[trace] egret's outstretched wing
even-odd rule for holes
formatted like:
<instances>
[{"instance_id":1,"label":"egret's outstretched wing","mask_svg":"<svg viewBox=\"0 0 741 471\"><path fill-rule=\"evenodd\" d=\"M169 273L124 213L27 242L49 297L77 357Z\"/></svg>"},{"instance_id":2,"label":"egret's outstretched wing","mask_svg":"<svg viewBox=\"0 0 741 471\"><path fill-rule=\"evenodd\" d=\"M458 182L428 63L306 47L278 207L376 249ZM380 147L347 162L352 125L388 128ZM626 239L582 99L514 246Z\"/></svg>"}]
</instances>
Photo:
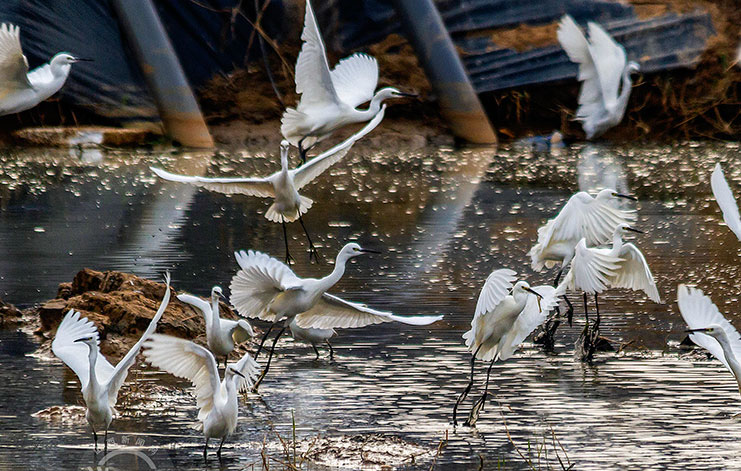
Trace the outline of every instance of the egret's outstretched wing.
<instances>
[{"instance_id":1,"label":"egret's outstretched wing","mask_svg":"<svg viewBox=\"0 0 741 471\"><path fill-rule=\"evenodd\" d=\"M213 407L213 396L220 388L220 383L216 361L209 350L190 341L160 334L153 334L144 344L145 349L143 353L149 363L156 367L176 376L190 380L194 386L199 410L198 418L203 421Z\"/></svg>"},{"instance_id":2,"label":"egret's outstretched wing","mask_svg":"<svg viewBox=\"0 0 741 471\"><path fill-rule=\"evenodd\" d=\"M542 285L531 288L543 297L539 302L536 295L528 293L527 303L525 307L514 322L513 326L505 337L499 342L498 357L499 360L505 360L511 357L519 345L539 326L545 321L551 311L558 307L559 297L566 292L561 288L557 288L547 285Z\"/></svg>"},{"instance_id":3,"label":"egret's outstretched wing","mask_svg":"<svg viewBox=\"0 0 741 471\"><path fill-rule=\"evenodd\" d=\"M312 181L327 169L343 158L350 150L353 144L373 130L383 119L385 112L386 105L383 105L381 109L372 120L369 121L361 130L347 138L346 140L334 147L313 158L297 169L291 170L294 180L294 184L297 190L301 188Z\"/></svg>"},{"instance_id":4,"label":"egret's outstretched wing","mask_svg":"<svg viewBox=\"0 0 741 471\"><path fill-rule=\"evenodd\" d=\"M475 311L475 316L479 316L494 310L501 301L511 290L516 279L516 272L509 269L499 269L492 272L487 278L479 296Z\"/></svg>"},{"instance_id":5,"label":"egret's outstretched wing","mask_svg":"<svg viewBox=\"0 0 741 471\"><path fill-rule=\"evenodd\" d=\"M646 295L656 303L661 303L660 296L654 279L645 258L638 248L633 243L627 243L622 246L618 256L623 260L620 264L615 276L609 277L609 283L611 287L620 288L626 288L638 291L644 291Z\"/></svg>"},{"instance_id":6,"label":"egret's outstretched wing","mask_svg":"<svg viewBox=\"0 0 741 471\"><path fill-rule=\"evenodd\" d=\"M8 23L3 23L0 27L0 96L12 90L31 88L32 86L28 78L28 63L22 51L20 40L20 31L19 27Z\"/></svg>"},{"instance_id":7,"label":"egret's outstretched wing","mask_svg":"<svg viewBox=\"0 0 741 471\"><path fill-rule=\"evenodd\" d=\"M89 347L84 343L75 341L83 338L94 337L99 345L99 335L96 327L90 320L81 316L80 312L70 310L63 319L58 328L51 346L53 353L67 365L78 377L81 383L81 388L85 389L89 380ZM110 376L113 368L102 354L98 347L98 352L96 364L96 376L99 382Z\"/></svg>"},{"instance_id":8,"label":"egret's outstretched wing","mask_svg":"<svg viewBox=\"0 0 741 471\"><path fill-rule=\"evenodd\" d=\"M252 388L255 380L260 373L260 369L258 364L252 357L250 353L246 353L236 364L229 365L244 375L244 378L237 375L234 376L234 381L236 381L236 388L238 392L245 392Z\"/></svg>"},{"instance_id":9,"label":"egret's outstretched wing","mask_svg":"<svg viewBox=\"0 0 741 471\"><path fill-rule=\"evenodd\" d=\"M591 22L588 24L589 32L589 50L593 60L597 73L604 103L607 109L614 109L617 105L619 86L626 63L626 54L624 48L613 40L605 30L600 26Z\"/></svg>"},{"instance_id":10,"label":"egret's outstretched wing","mask_svg":"<svg viewBox=\"0 0 741 471\"><path fill-rule=\"evenodd\" d=\"M331 72L331 77L335 91L340 100L354 108L361 104L371 100L377 86L379 73L378 64L375 58L366 54L360 53L356 53L340 61Z\"/></svg>"},{"instance_id":11,"label":"egret's outstretched wing","mask_svg":"<svg viewBox=\"0 0 741 471\"><path fill-rule=\"evenodd\" d=\"M735 328L724 317L710 299L699 289L682 284L678 285L678 303L681 314L690 329L702 329L714 324L720 325L726 333L734 353L737 358L741 357L741 337ZM690 338L696 344L706 349L730 370L729 366L719 342L711 336L701 333L691 333Z\"/></svg>"},{"instance_id":12,"label":"egret's outstretched wing","mask_svg":"<svg viewBox=\"0 0 741 471\"><path fill-rule=\"evenodd\" d=\"M110 406L115 407L118 391L125 380L129 369L133 364L144 342L153 334L156 329L157 324L163 315L169 303L170 297L170 275L168 271L165 278L165 291L159 307L151 321L139 340L127 353L121 361L116 366L111 374L107 386Z\"/></svg>"},{"instance_id":13,"label":"egret's outstretched wing","mask_svg":"<svg viewBox=\"0 0 741 471\"><path fill-rule=\"evenodd\" d=\"M270 198L275 196L274 188L270 180L266 178L254 177L208 177L190 176L174 174L155 167L150 167L150 169L161 178L170 181L185 183L204 188L208 190L226 194L243 194L251 196Z\"/></svg>"},{"instance_id":14,"label":"egret's outstretched wing","mask_svg":"<svg viewBox=\"0 0 741 471\"><path fill-rule=\"evenodd\" d=\"M339 328L356 328L387 322L399 322L410 325L428 325L441 319L443 316L398 316L388 312L375 310L363 304L350 302L325 292L315 305L310 310L296 316L296 323L299 327L306 328L328 329Z\"/></svg>"},{"instance_id":15,"label":"egret's outstretched wing","mask_svg":"<svg viewBox=\"0 0 741 471\"><path fill-rule=\"evenodd\" d=\"M717 202L723 214L724 221L737 237L741 241L741 218L737 203L729 186L724 176L721 166L717 163L711 177L711 187Z\"/></svg>"},{"instance_id":16,"label":"egret's outstretched wing","mask_svg":"<svg viewBox=\"0 0 741 471\"><path fill-rule=\"evenodd\" d=\"M615 271L619 266L622 259L611 256L608 249L588 249L585 243L585 239L581 239L576 246L575 255L572 261L570 269L558 289L580 290L591 294L600 293L606 289L611 278L615 276Z\"/></svg>"},{"instance_id":17,"label":"egret's outstretched wing","mask_svg":"<svg viewBox=\"0 0 741 471\"><path fill-rule=\"evenodd\" d=\"M254 337L255 333L251 326L246 320L242 319L238 321L227 319L221 319L221 328L231 333L232 338L235 344L240 344Z\"/></svg>"},{"instance_id":18,"label":"egret's outstretched wing","mask_svg":"<svg viewBox=\"0 0 741 471\"><path fill-rule=\"evenodd\" d=\"M230 302L237 310L240 315L246 317L255 317L268 321L275 321L274 316L268 312L268 306L273 299L283 291L300 285L300 280L289 267L277 260L263 253L250 250L249 252L241 251L234 254L241 268L232 279L230 286L231 293Z\"/></svg>"},{"instance_id":19,"label":"egret's outstretched wing","mask_svg":"<svg viewBox=\"0 0 741 471\"><path fill-rule=\"evenodd\" d=\"M557 34L559 42L572 62L579 64L578 80L583 82L578 101L581 106L577 112L577 117L590 115L597 104L601 107L602 99L601 89L596 69L589 50L589 45L582 31L570 15L565 15L560 22Z\"/></svg>"},{"instance_id":20,"label":"egret's outstretched wing","mask_svg":"<svg viewBox=\"0 0 741 471\"><path fill-rule=\"evenodd\" d=\"M210 326L212 318L211 307L209 303L199 297L187 294L181 294L177 296L178 300L184 303L188 304L201 311L201 312L204 317L206 326Z\"/></svg>"},{"instance_id":21,"label":"egret's outstretched wing","mask_svg":"<svg viewBox=\"0 0 741 471\"><path fill-rule=\"evenodd\" d=\"M338 103L338 97L335 91L327 59L326 52L310 1L306 0L306 6L304 27L301 37L303 44L297 60L295 71L296 92L302 95L297 110L301 111L306 108L323 106Z\"/></svg>"}]
</instances>

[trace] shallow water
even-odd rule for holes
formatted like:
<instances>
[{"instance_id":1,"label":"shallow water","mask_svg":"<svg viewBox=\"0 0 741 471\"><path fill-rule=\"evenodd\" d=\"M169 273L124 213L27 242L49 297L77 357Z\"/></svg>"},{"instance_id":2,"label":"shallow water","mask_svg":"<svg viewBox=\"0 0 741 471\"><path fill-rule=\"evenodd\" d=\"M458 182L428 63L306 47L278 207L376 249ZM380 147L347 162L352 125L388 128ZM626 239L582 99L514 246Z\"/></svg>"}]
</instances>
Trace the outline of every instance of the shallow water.
<instances>
[{"instance_id":1,"label":"shallow water","mask_svg":"<svg viewBox=\"0 0 741 471\"><path fill-rule=\"evenodd\" d=\"M561 469L555 456L577 463L575 469L728 469L741 467L741 423L730 418L740 407L735 381L719 362L687 357L677 347L684 327L674 302L678 282L698 284L738 326L740 244L723 223L708 184L714 162L721 161L734 190L741 195L740 149L736 143L684 143L673 146L632 147L578 146L556 155L535 154L526 149L506 146L498 151L429 149L406 154L355 152L303 191L316 202L305 218L325 262L310 266L300 225L288 225L297 273L317 277L330 270L333 257L346 240L355 240L385 253L353 261L334 293L400 314L445 314L445 320L429 328L384 325L344 331L335 339L336 361L315 360L310 348L285 339L258 397L242 401L238 431L227 443L221 465L213 457L205 467L201 456L202 436L190 427L196 415L195 402L181 382L148 368L130 376L145 392L153 383L155 403L124 403L112 426L111 451L140 453L139 469L150 469L143 455L161 469L260 469L263 440L276 444L275 432L289 438L293 410L298 438L311 439L318 434L390 433L434 450L448 432L448 441L437 461L437 469L487 469L531 469L519 455L530 453L535 467ZM262 218L269 202L245 196L230 197L156 180L147 169L152 163L185 173L265 173L275 168L275 153L250 151L228 154L120 152L77 154L59 150L13 151L0 153L0 297L23 306L54 297L58 283L70 280L81 267L122 270L154 278L170 268L175 288L205 295L214 283L226 288L236 269L232 251L255 248L283 258L282 228ZM626 351L601 354L593 367L573 361L573 343L584 322L579 298L574 327L560 327L556 354L547 355L530 345L491 372L496 400L488 405L474 430L449 425L452 403L467 381L469 357L459 337L468 327L481 283L492 269L510 266L534 284L549 283L556 273L532 274L526 255L540 226L576 189L593 189L607 184L639 196L639 227L648 233L635 239L649 261L666 304L661 306L630 292L612 291L601 297L602 332ZM52 422L30 416L49 406L81 403L78 382L59 361L32 355L38 340L18 331L0 332L0 401L3 429L0 433L0 468L83 469L100 464L84 422ZM110 457L108 464L131 469L132 455ZM430 469L428 458L404 469ZM475 390L460 412L465 415L475 399ZM483 381L484 364L476 372Z\"/></svg>"}]
</instances>

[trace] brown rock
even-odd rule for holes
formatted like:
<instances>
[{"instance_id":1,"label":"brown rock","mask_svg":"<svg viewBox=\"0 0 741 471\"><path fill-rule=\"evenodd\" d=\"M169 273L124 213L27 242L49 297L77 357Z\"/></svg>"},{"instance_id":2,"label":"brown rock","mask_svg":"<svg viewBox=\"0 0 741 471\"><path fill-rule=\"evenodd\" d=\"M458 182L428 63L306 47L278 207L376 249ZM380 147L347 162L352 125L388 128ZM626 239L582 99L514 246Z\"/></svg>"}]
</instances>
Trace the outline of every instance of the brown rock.
<instances>
[{"instance_id":1,"label":"brown rock","mask_svg":"<svg viewBox=\"0 0 741 471\"><path fill-rule=\"evenodd\" d=\"M22 312L13 305L4 303L1 299L0 301L0 326L15 324L21 321Z\"/></svg>"}]
</instances>

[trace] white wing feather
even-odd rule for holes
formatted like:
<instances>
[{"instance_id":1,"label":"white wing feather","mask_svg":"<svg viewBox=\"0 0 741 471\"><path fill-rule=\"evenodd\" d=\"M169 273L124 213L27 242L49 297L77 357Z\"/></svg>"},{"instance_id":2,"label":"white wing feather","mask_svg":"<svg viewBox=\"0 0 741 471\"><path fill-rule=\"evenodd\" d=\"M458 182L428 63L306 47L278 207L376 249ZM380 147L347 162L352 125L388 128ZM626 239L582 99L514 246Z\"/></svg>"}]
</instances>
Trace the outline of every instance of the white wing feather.
<instances>
[{"instance_id":1,"label":"white wing feather","mask_svg":"<svg viewBox=\"0 0 741 471\"><path fill-rule=\"evenodd\" d=\"M237 321L226 319L221 319L221 328L231 333L232 338L235 344L240 344L254 337L255 333L250 324L244 319Z\"/></svg>"},{"instance_id":2,"label":"white wing feather","mask_svg":"<svg viewBox=\"0 0 741 471\"><path fill-rule=\"evenodd\" d=\"M605 106L608 110L613 109L617 106L617 102L620 82L626 63L626 54L624 48L613 40L605 30L597 24L591 22L588 24L590 40L589 51L594 63L597 73Z\"/></svg>"},{"instance_id":3,"label":"white wing feather","mask_svg":"<svg viewBox=\"0 0 741 471\"><path fill-rule=\"evenodd\" d=\"M187 294L182 294L177 296L177 299L182 302L190 305L201 311L201 312L204 317L206 326L209 327L211 323L212 317L211 318L212 312L211 307L209 303L199 297Z\"/></svg>"},{"instance_id":4,"label":"white wing feather","mask_svg":"<svg viewBox=\"0 0 741 471\"><path fill-rule=\"evenodd\" d=\"M153 172L161 178L170 181L190 184L195 186L202 187L208 190L226 194L243 194L251 196L270 198L275 196L275 191L272 183L269 178L253 177L208 177L190 176L175 174L166 171L155 167L149 167Z\"/></svg>"},{"instance_id":5,"label":"white wing feather","mask_svg":"<svg viewBox=\"0 0 741 471\"><path fill-rule=\"evenodd\" d=\"M355 328L387 322L399 322L410 325L428 325L441 319L443 316L398 316L388 312L375 310L363 304L350 302L329 294L325 292L315 305L310 310L296 316L296 323L299 327L306 328L328 329L337 328Z\"/></svg>"},{"instance_id":6,"label":"white wing feather","mask_svg":"<svg viewBox=\"0 0 741 471\"><path fill-rule=\"evenodd\" d=\"M15 90L31 88L32 86L28 78L28 65L26 57L23 54L20 41L20 31L19 27L11 24L3 23L0 27L0 95Z\"/></svg>"},{"instance_id":7,"label":"white wing feather","mask_svg":"<svg viewBox=\"0 0 741 471\"><path fill-rule=\"evenodd\" d=\"M488 276L482 289L479 295L475 311L475 317L493 311L496 307L508 294L516 280L516 272L509 269L499 269L494 271Z\"/></svg>"},{"instance_id":8,"label":"white wing feather","mask_svg":"<svg viewBox=\"0 0 741 471\"><path fill-rule=\"evenodd\" d=\"M328 168L336 163L346 155L354 144L356 142L377 127L384 117L386 104L381 109L372 120L371 120L359 131L338 145L319 155L311 159L305 165L290 171L293 175L295 188L298 190L315 179Z\"/></svg>"},{"instance_id":9,"label":"white wing feather","mask_svg":"<svg viewBox=\"0 0 741 471\"><path fill-rule=\"evenodd\" d=\"M194 385L199 412L198 416L199 420L204 420L213 407L214 395L220 388L220 383L216 361L210 351L203 347L186 340L159 334L153 334L145 344L144 355L149 363L156 367L176 376L187 379Z\"/></svg>"},{"instance_id":10,"label":"white wing feather","mask_svg":"<svg viewBox=\"0 0 741 471\"><path fill-rule=\"evenodd\" d=\"M310 1L306 0L306 6L304 27L301 37L303 44L297 60L295 71L296 92L302 95L297 109L299 112L307 108L324 106L338 103L338 98L334 88L327 59L326 52Z\"/></svg>"},{"instance_id":11,"label":"white wing feather","mask_svg":"<svg viewBox=\"0 0 741 471\"><path fill-rule=\"evenodd\" d=\"M579 104L582 105L577 112L577 117L588 116L601 107L603 102L601 89L596 69L589 50L589 44L582 31L569 15L565 15L560 22L557 34L559 42L572 62L579 64L577 80L583 82L579 97Z\"/></svg>"},{"instance_id":12,"label":"white wing feather","mask_svg":"<svg viewBox=\"0 0 741 471\"><path fill-rule=\"evenodd\" d=\"M575 254L569 271L562 282L559 288L573 290L581 290L587 293L593 294L600 293L607 289L610 279L615 276L615 271L617 270L622 259L612 256L609 249L586 248L585 239L581 239L576 247Z\"/></svg>"},{"instance_id":13,"label":"white wing feather","mask_svg":"<svg viewBox=\"0 0 741 471\"><path fill-rule=\"evenodd\" d=\"M339 99L353 108L372 99L374 93L377 86L379 73L378 63L375 58L366 54L356 53L340 61L331 72L331 77L335 91Z\"/></svg>"},{"instance_id":14,"label":"white wing feather","mask_svg":"<svg viewBox=\"0 0 741 471\"><path fill-rule=\"evenodd\" d=\"M53 353L67 365L76 374L80 381L82 390L87 387L89 379L89 348L86 344L75 341L82 338L95 337L99 345L99 334L93 322L81 316L80 312L70 310L63 319L58 328L51 346ZM113 367L100 352L99 347L96 365L96 376L99 382L107 380L113 371Z\"/></svg>"},{"instance_id":15,"label":"white wing feather","mask_svg":"<svg viewBox=\"0 0 741 471\"><path fill-rule=\"evenodd\" d=\"M236 364L229 365L244 375L244 379L236 374L234 380L236 383L236 388L238 392L246 392L251 389L256 379L260 372L260 369L258 364L252 357L250 353L246 353Z\"/></svg>"},{"instance_id":16,"label":"white wing feather","mask_svg":"<svg viewBox=\"0 0 741 471\"><path fill-rule=\"evenodd\" d=\"M645 294L656 303L661 303L660 296L654 279L645 258L638 248L633 243L627 243L622 246L618 255L623 260L620 264L615 276L609 278L610 287L631 289L637 291L644 291Z\"/></svg>"},{"instance_id":17,"label":"white wing feather","mask_svg":"<svg viewBox=\"0 0 741 471\"><path fill-rule=\"evenodd\" d=\"M690 329L700 329L705 328L712 324L720 325L725 332L731 344L734 353L737 358L741 357L741 337L738 332L728 320L726 320L709 298L698 289L681 284L678 287L678 303L681 314ZM721 346L717 340L711 336L701 333L693 333L689 336L694 343L706 349L730 370Z\"/></svg>"},{"instance_id":18,"label":"white wing feather","mask_svg":"<svg viewBox=\"0 0 741 471\"><path fill-rule=\"evenodd\" d=\"M737 203L729 186L725 178L720 164L717 163L711 177L711 186L716 200L723 214L724 221L737 237L741 241L741 218Z\"/></svg>"},{"instance_id":19,"label":"white wing feather","mask_svg":"<svg viewBox=\"0 0 741 471\"><path fill-rule=\"evenodd\" d=\"M531 288L544 297L538 302L537 296L529 293L526 305L522 312L518 316L515 322L507 335L500 341L498 351L498 360L505 360L511 357L519 345L539 326L545 321L551 311L557 307L559 302L559 296L564 294L564 290L547 285L542 285Z\"/></svg>"}]
</instances>

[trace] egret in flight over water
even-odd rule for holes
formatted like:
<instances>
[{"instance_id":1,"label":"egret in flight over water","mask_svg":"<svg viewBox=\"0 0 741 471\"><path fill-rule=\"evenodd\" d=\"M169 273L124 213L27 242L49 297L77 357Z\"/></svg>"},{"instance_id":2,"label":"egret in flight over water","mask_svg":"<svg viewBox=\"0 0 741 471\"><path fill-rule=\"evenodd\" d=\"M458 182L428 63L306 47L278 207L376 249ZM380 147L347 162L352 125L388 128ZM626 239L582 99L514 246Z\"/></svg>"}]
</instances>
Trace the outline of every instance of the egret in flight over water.
<instances>
[{"instance_id":1,"label":"egret in flight over water","mask_svg":"<svg viewBox=\"0 0 741 471\"><path fill-rule=\"evenodd\" d=\"M336 130L349 124L368 121L374 118L381 109L381 105L384 100L395 97L414 96L390 87L381 89L374 94L378 79L378 64L374 58L365 54L357 53L342 60L330 71L324 45L310 1L306 0L306 5L304 29L301 37L303 45L298 57L295 70L296 91L301 97L297 108L287 108L282 117L281 134L293 145L299 148L301 158L304 162L306 151L317 142L329 136ZM369 101L371 105L365 110L359 110L355 107Z\"/></svg>"},{"instance_id":2,"label":"egret in flight over water","mask_svg":"<svg viewBox=\"0 0 741 471\"><path fill-rule=\"evenodd\" d=\"M207 341L208 347L215 356L224 356L224 365L226 369L229 354L235 346L248 340L255 335L251 326L244 318L237 321L226 319L221 319L219 313L219 297L223 295L220 286L213 286L211 293L211 304L198 297L187 294L177 295L177 299L201 311L205 321Z\"/></svg>"},{"instance_id":3,"label":"egret in flight over water","mask_svg":"<svg viewBox=\"0 0 741 471\"><path fill-rule=\"evenodd\" d=\"M143 344L155 330L158 322L166 310L170 297L170 277L167 273L165 290L160 306L139 341L134 345L114 368L101 353L99 347L99 334L94 324L74 310L70 310L59 325L51 346L53 353L65 363L79 378L84 401L87 407L86 418L92 428L96 452L97 450L98 432L104 432L104 447L107 451L107 435L115 410L118 392L125 380L129 370Z\"/></svg>"},{"instance_id":4,"label":"egret in flight over water","mask_svg":"<svg viewBox=\"0 0 741 471\"><path fill-rule=\"evenodd\" d=\"M724 176L723 171L719 163L716 165L711 178L711 186L717 202L723 214L723 218L727 225L741 242L741 218L737 203L729 186Z\"/></svg>"},{"instance_id":5,"label":"egret in flight over water","mask_svg":"<svg viewBox=\"0 0 741 471\"><path fill-rule=\"evenodd\" d=\"M479 296L470 330L463 334L466 345L472 353L471 364L471 380L456 402L453 411L453 424L457 425L456 415L458 406L468 395L473 385L475 360L490 361L483 395L473 407L464 425L471 426L475 424L487 398L490 373L496 360L506 360L511 357L521 342L536 328L544 322L549 312L557 306L559 297L562 293L559 289L546 285L533 288L525 281L517 281L516 273L508 269L500 269L492 272L488 277Z\"/></svg>"},{"instance_id":6,"label":"egret in flight over water","mask_svg":"<svg viewBox=\"0 0 741 471\"><path fill-rule=\"evenodd\" d=\"M631 73L639 70L639 65L635 62L627 62L625 49L611 38L609 34L599 25L592 22L588 23L589 41L570 15L565 15L560 22L557 34L558 40L572 62L579 64L578 80L583 82L579 97L579 107L575 118L580 121L588 139L596 138L621 122L626 110L632 86Z\"/></svg>"},{"instance_id":7,"label":"egret in flight over water","mask_svg":"<svg viewBox=\"0 0 741 471\"><path fill-rule=\"evenodd\" d=\"M71 64L80 61L89 61L90 59L77 58L67 53L58 53L47 63L29 72L28 62L22 50L20 40L20 28L11 24L3 23L0 27L0 115L16 113L30 109L53 95L62 88L70 72Z\"/></svg>"},{"instance_id":8,"label":"egret in flight over water","mask_svg":"<svg viewBox=\"0 0 741 471\"><path fill-rule=\"evenodd\" d=\"M362 247L356 243L348 243L338 253L333 271L322 279L299 278L288 266L265 254L253 251L234 253L241 270L233 277L230 287L231 293L230 301L240 315L250 318L256 318L273 323L261 341L257 356L271 330L278 322L287 321L274 339L266 366L257 385L267 373L276 343L294 317L298 326L302 328L328 329L339 328L358 328L373 324L395 321L411 325L427 325L439 320L443 316L398 316L388 312L375 310L362 304L346 301L327 292L343 277L347 262L352 258L368 253L379 253Z\"/></svg>"},{"instance_id":9,"label":"egret in flight over water","mask_svg":"<svg viewBox=\"0 0 741 471\"><path fill-rule=\"evenodd\" d=\"M144 355L150 364L178 377L187 379L193 383L199 411L198 416L206 441L203 452L205 458L207 454L209 440L213 438L221 440L217 453L220 457L223 445L226 439L236 428L238 417L238 393L250 389L259 369L255 360L247 352L238 362L226 367L224 375L224 380L220 380L216 359L209 350L190 341L156 333L145 345Z\"/></svg>"},{"instance_id":10,"label":"egret in flight over water","mask_svg":"<svg viewBox=\"0 0 741 471\"><path fill-rule=\"evenodd\" d=\"M266 177L205 177L177 175L158 168L150 167L153 172L164 180L187 183L225 194L242 194L266 198L273 198L273 203L265 214L266 218L274 223L282 223L286 254L286 263L291 263L292 259L289 252L287 235L285 223L299 220L308 240L310 251L310 257L319 257L301 216L314 204L312 200L299 194L298 190L310 183L330 167L341 160L349 151L353 144L373 130L384 119L385 105L365 127L336 146L313 158L307 163L296 169L289 169L288 156L289 145L285 140L281 144L281 170Z\"/></svg>"},{"instance_id":11,"label":"egret in flight over water","mask_svg":"<svg viewBox=\"0 0 741 471\"><path fill-rule=\"evenodd\" d=\"M741 357L741 336L728 320L726 320L709 298L698 289L681 284L678 287L678 303L681 315L689 327L690 339L696 344L707 350L730 370L736 380L741 394L741 365L739 361Z\"/></svg>"}]
</instances>

